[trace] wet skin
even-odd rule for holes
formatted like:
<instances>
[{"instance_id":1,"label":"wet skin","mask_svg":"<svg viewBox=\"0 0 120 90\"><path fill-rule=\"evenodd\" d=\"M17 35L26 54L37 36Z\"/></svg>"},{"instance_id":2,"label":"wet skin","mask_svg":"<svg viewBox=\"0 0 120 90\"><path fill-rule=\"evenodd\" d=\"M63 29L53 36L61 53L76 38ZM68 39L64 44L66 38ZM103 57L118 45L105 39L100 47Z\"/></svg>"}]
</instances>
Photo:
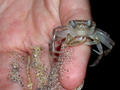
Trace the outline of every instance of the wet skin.
<instances>
[{"instance_id":1,"label":"wet skin","mask_svg":"<svg viewBox=\"0 0 120 90\"><path fill-rule=\"evenodd\" d=\"M76 19L91 19L90 11L89 6L88 0L1 0L0 3L0 89L5 90L17 90L22 90L22 87L16 83L11 82L7 77L8 77L10 65L9 61L10 62L16 60L13 58L18 58L18 56L11 56L11 53L16 52L20 53L20 55L24 55L26 60L28 53L29 54L31 54L31 49L35 46L41 46L45 48L45 55L43 55L42 59L46 66L49 68L51 63L53 63L51 58L50 60L49 55L49 43L51 39L52 35L52 31L54 27L68 23L69 20ZM63 62L63 69L67 68L70 72L59 73L59 79L61 84L64 88L66 90L73 90L80 85L81 85L85 77L86 69L90 54L90 49L89 47L84 45L80 45L72 48L72 53L71 60L72 64L70 64L65 59ZM26 61L23 63L22 71L19 73L23 76L25 84L26 86L26 80L27 80L25 72L26 62ZM50 69L49 70L48 68L48 72L50 71ZM35 81L34 79L33 77L33 81Z\"/></svg>"}]
</instances>

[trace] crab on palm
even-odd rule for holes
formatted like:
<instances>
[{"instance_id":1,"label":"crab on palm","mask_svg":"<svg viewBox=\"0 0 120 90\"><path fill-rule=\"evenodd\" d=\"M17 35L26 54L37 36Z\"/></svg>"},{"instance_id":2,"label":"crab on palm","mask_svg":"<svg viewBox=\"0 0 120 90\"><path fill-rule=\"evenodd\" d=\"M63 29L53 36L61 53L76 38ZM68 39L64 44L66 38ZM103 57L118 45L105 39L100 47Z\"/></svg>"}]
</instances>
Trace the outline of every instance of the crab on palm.
<instances>
[{"instance_id":1,"label":"crab on palm","mask_svg":"<svg viewBox=\"0 0 120 90\"><path fill-rule=\"evenodd\" d=\"M96 65L100 60L104 54L107 55L112 49L115 44L113 40L110 38L109 34L108 34L102 30L98 28L96 28L96 23L94 21L88 20L74 20L70 21L68 25L64 26L59 26L53 30L53 35L51 45L51 53L53 54L58 53L62 53L61 51L57 51L56 49L58 45L57 44L56 42L60 41L63 43L58 43L63 46L65 47L63 48L70 47L78 45L83 44L91 46L92 45L96 45L98 49L98 50L93 49L93 51L97 53L99 56L96 61L96 62L93 63L92 66ZM102 44L106 46L108 48L107 50L103 50Z\"/></svg>"}]
</instances>

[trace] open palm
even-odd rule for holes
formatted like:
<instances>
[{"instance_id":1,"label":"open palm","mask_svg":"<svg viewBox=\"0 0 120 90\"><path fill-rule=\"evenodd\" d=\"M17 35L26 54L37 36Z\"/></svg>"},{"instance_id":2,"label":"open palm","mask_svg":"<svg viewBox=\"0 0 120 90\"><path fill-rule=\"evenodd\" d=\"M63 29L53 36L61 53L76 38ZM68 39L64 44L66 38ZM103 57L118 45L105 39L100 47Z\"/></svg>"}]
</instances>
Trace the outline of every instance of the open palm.
<instances>
[{"instance_id":1,"label":"open palm","mask_svg":"<svg viewBox=\"0 0 120 90\"><path fill-rule=\"evenodd\" d=\"M0 74L3 73L3 75L0 75L0 89L5 90L12 90L20 88L19 86L13 85L13 83L9 84L7 79L6 78L8 73L6 72L8 67L10 66L6 63L9 61L9 55L8 53L13 51L22 52L23 54L30 51L30 49L34 47L35 46L40 46L45 48L46 54L43 60L45 60L47 66L49 67L51 62L48 57L49 55L49 43L51 39L52 35L52 30L57 26L62 24L66 24L69 20L74 19L90 19L90 12L89 7L88 0L3 0L1 1L0 2L0 59L1 57L0 64ZM69 64L63 66L71 69L70 70L69 73L64 73L64 76L61 77L64 79L60 79L61 84L65 89L66 90L73 90L79 86L83 82L85 75L86 68L89 57L90 49L86 46L82 45L73 48L73 53L72 60L73 58L73 63L72 65L68 63Z\"/></svg>"}]
</instances>

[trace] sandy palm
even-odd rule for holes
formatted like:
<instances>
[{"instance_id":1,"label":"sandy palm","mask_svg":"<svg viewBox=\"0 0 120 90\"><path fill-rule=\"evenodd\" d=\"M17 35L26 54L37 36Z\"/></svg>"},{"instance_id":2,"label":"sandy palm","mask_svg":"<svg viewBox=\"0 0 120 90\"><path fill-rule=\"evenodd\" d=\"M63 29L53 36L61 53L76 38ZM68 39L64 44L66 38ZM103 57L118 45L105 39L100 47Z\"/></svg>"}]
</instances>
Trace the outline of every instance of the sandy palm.
<instances>
[{"instance_id":1,"label":"sandy palm","mask_svg":"<svg viewBox=\"0 0 120 90\"><path fill-rule=\"evenodd\" d=\"M8 67L7 63L9 60L8 52L11 51L22 51L23 53L27 52L33 47L37 45L46 48L46 57L43 59L47 61L48 67L50 61L48 57L48 45L50 41L52 33L53 28L59 25L67 23L70 19L88 19L90 18L88 1L86 0L36 0L3 0L1 1L0 2L0 59L1 57L0 64L0 73L3 73L2 75L0 74L0 87L4 90L12 90L20 88L20 87L15 84L14 85L9 83L8 82L6 78L7 76L7 72L5 71ZM87 64L89 56L90 51L88 47L83 45L82 46L76 47L74 48L73 57L73 65L66 65L64 66L70 68L70 72L64 74L64 78L65 79L61 80L61 84L67 89L72 89L76 88L79 84L81 84L84 78ZM3 71L3 68L7 68L5 69Z\"/></svg>"}]
</instances>

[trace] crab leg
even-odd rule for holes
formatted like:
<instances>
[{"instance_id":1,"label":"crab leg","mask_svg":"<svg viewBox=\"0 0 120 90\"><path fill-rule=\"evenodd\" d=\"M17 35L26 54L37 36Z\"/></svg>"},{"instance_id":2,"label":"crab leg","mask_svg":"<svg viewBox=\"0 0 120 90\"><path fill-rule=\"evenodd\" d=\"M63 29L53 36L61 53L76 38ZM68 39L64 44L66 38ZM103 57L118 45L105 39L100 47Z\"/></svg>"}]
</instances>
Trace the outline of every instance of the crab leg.
<instances>
[{"instance_id":1,"label":"crab leg","mask_svg":"<svg viewBox=\"0 0 120 90\"><path fill-rule=\"evenodd\" d=\"M112 48L115 44L113 40L112 40L108 34L100 29L99 30L98 28L96 32L100 40L104 45L110 49L112 49Z\"/></svg>"},{"instance_id":2,"label":"crab leg","mask_svg":"<svg viewBox=\"0 0 120 90\"><path fill-rule=\"evenodd\" d=\"M65 26L60 26L56 28L53 30L53 35L52 40L50 44L51 46L50 45L51 49L50 51L53 58L58 58L53 54L56 53L62 53L62 51L57 51L56 49L57 45L56 47L56 41L60 41L65 38L65 37L67 34L68 31L70 31L66 29L69 27ZM62 32L62 30L63 30L63 31Z\"/></svg>"},{"instance_id":3,"label":"crab leg","mask_svg":"<svg viewBox=\"0 0 120 90\"><path fill-rule=\"evenodd\" d=\"M93 49L93 51L97 53L99 55L97 59L96 58L95 62L92 62L94 63L89 66L93 67L96 66L100 61L103 56L103 49L101 43L97 44L98 51L97 51Z\"/></svg>"},{"instance_id":4,"label":"crab leg","mask_svg":"<svg viewBox=\"0 0 120 90\"><path fill-rule=\"evenodd\" d=\"M104 54L107 55L112 49L115 44L115 42L110 38L108 34L100 29L99 28L97 32L100 40L108 49L104 51Z\"/></svg>"}]
</instances>

